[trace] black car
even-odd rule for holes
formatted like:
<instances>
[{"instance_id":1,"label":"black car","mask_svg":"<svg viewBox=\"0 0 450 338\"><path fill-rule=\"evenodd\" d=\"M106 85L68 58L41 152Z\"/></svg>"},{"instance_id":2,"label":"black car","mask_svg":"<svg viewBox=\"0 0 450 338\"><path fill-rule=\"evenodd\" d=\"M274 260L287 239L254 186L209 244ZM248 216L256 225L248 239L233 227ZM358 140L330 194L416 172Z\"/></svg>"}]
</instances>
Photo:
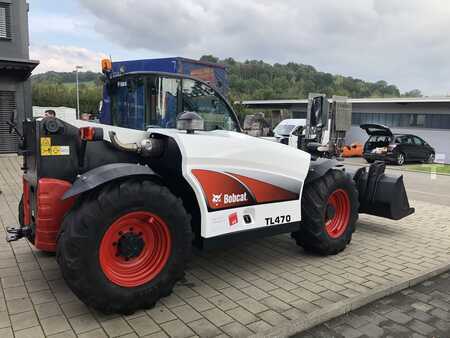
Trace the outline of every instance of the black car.
<instances>
[{"instance_id":1,"label":"black car","mask_svg":"<svg viewBox=\"0 0 450 338\"><path fill-rule=\"evenodd\" d=\"M393 134L389 128L385 126L376 124L364 124L359 126L366 131L370 137L369 138L364 145L363 156L369 163L379 160L395 163L398 165L402 165L406 162L415 161L433 163L435 159L435 149L418 136L409 134Z\"/></svg>"}]
</instances>

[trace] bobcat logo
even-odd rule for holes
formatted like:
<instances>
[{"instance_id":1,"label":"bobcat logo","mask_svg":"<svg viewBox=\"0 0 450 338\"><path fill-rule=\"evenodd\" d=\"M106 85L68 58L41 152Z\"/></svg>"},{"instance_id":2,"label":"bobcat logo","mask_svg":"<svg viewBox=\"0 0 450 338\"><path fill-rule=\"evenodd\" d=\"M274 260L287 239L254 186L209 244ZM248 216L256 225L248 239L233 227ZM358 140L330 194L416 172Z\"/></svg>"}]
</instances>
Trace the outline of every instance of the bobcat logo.
<instances>
[{"instance_id":1,"label":"bobcat logo","mask_svg":"<svg viewBox=\"0 0 450 338\"><path fill-rule=\"evenodd\" d=\"M216 205L214 206L218 206L221 203L222 199L222 195L224 194L211 194L213 195L212 200L212 202Z\"/></svg>"}]
</instances>

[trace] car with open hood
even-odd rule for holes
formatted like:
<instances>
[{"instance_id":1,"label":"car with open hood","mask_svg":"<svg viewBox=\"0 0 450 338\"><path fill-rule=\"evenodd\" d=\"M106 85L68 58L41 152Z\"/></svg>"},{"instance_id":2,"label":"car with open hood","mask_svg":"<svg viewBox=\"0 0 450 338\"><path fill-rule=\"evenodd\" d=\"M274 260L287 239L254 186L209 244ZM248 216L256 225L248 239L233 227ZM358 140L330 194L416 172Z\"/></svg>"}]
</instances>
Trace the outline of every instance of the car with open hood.
<instances>
[{"instance_id":1,"label":"car with open hood","mask_svg":"<svg viewBox=\"0 0 450 338\"><path fill-rule=\"evenodd\" d=\"M435 149L420 137L410 134L394 134L387 126L375 124L364 124L359 127L366 131L369 137L364 146L363 155L367 162L371 163L377 160L394 163L401 166L407 162L420 162L433 163L435 159Z\"/></svg>"}]
</instances>

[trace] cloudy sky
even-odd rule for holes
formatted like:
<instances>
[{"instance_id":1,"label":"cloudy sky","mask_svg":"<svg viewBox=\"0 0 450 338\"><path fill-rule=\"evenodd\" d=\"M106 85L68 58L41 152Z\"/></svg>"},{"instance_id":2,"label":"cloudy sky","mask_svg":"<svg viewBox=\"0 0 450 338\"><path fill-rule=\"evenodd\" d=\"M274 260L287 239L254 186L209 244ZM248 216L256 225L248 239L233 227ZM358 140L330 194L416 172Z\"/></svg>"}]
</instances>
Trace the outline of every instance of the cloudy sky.
<instances>
[{"instance_id":1,"label":"cloudy sky","mask_svg":"<svg viewBox=\"0 0 450 338\"><path fill-rule=\"evenodd\" d=\"M450 2L445 0L218 0L29 0L30 6L31 57L42 61L38 71L43 72L48 70L69 71L78 63L87 69L99 71L99 60L106 55L111 56L113 60L175 56L197 58L204 54L213 54L220 57L232 57L238 60L261 59L270 63L285 63L290 61L312 65L322 71L351 76L370 81L385 80L396 85L404 92L418 87L426 95L445 95L450 93Z\"/></svg>"}]
</instances>

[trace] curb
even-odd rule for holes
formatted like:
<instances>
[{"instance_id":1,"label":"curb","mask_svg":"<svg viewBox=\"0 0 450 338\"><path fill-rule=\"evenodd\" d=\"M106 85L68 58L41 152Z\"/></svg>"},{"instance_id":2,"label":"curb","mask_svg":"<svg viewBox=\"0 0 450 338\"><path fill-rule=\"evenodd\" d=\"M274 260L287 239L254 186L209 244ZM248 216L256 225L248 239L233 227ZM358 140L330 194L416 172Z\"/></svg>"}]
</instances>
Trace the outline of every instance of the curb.
<instances>
[{"instance_id":1,"label":"curb","mask_svg":"<svg viewBox=\"0 0 450 338\"><path fill-rule=\"evenodd\" d=\"M450 263L446 263L411 277L401 279L373 289L363 295L335 303L326 308L315 311L302 318L284 322L279 325L260 333L255 334L249 337L288 337L302 332L332 319L348 313L372 302L416 285L422 282L446 272L450 270Z\"/></svg>"}]
</instances>

